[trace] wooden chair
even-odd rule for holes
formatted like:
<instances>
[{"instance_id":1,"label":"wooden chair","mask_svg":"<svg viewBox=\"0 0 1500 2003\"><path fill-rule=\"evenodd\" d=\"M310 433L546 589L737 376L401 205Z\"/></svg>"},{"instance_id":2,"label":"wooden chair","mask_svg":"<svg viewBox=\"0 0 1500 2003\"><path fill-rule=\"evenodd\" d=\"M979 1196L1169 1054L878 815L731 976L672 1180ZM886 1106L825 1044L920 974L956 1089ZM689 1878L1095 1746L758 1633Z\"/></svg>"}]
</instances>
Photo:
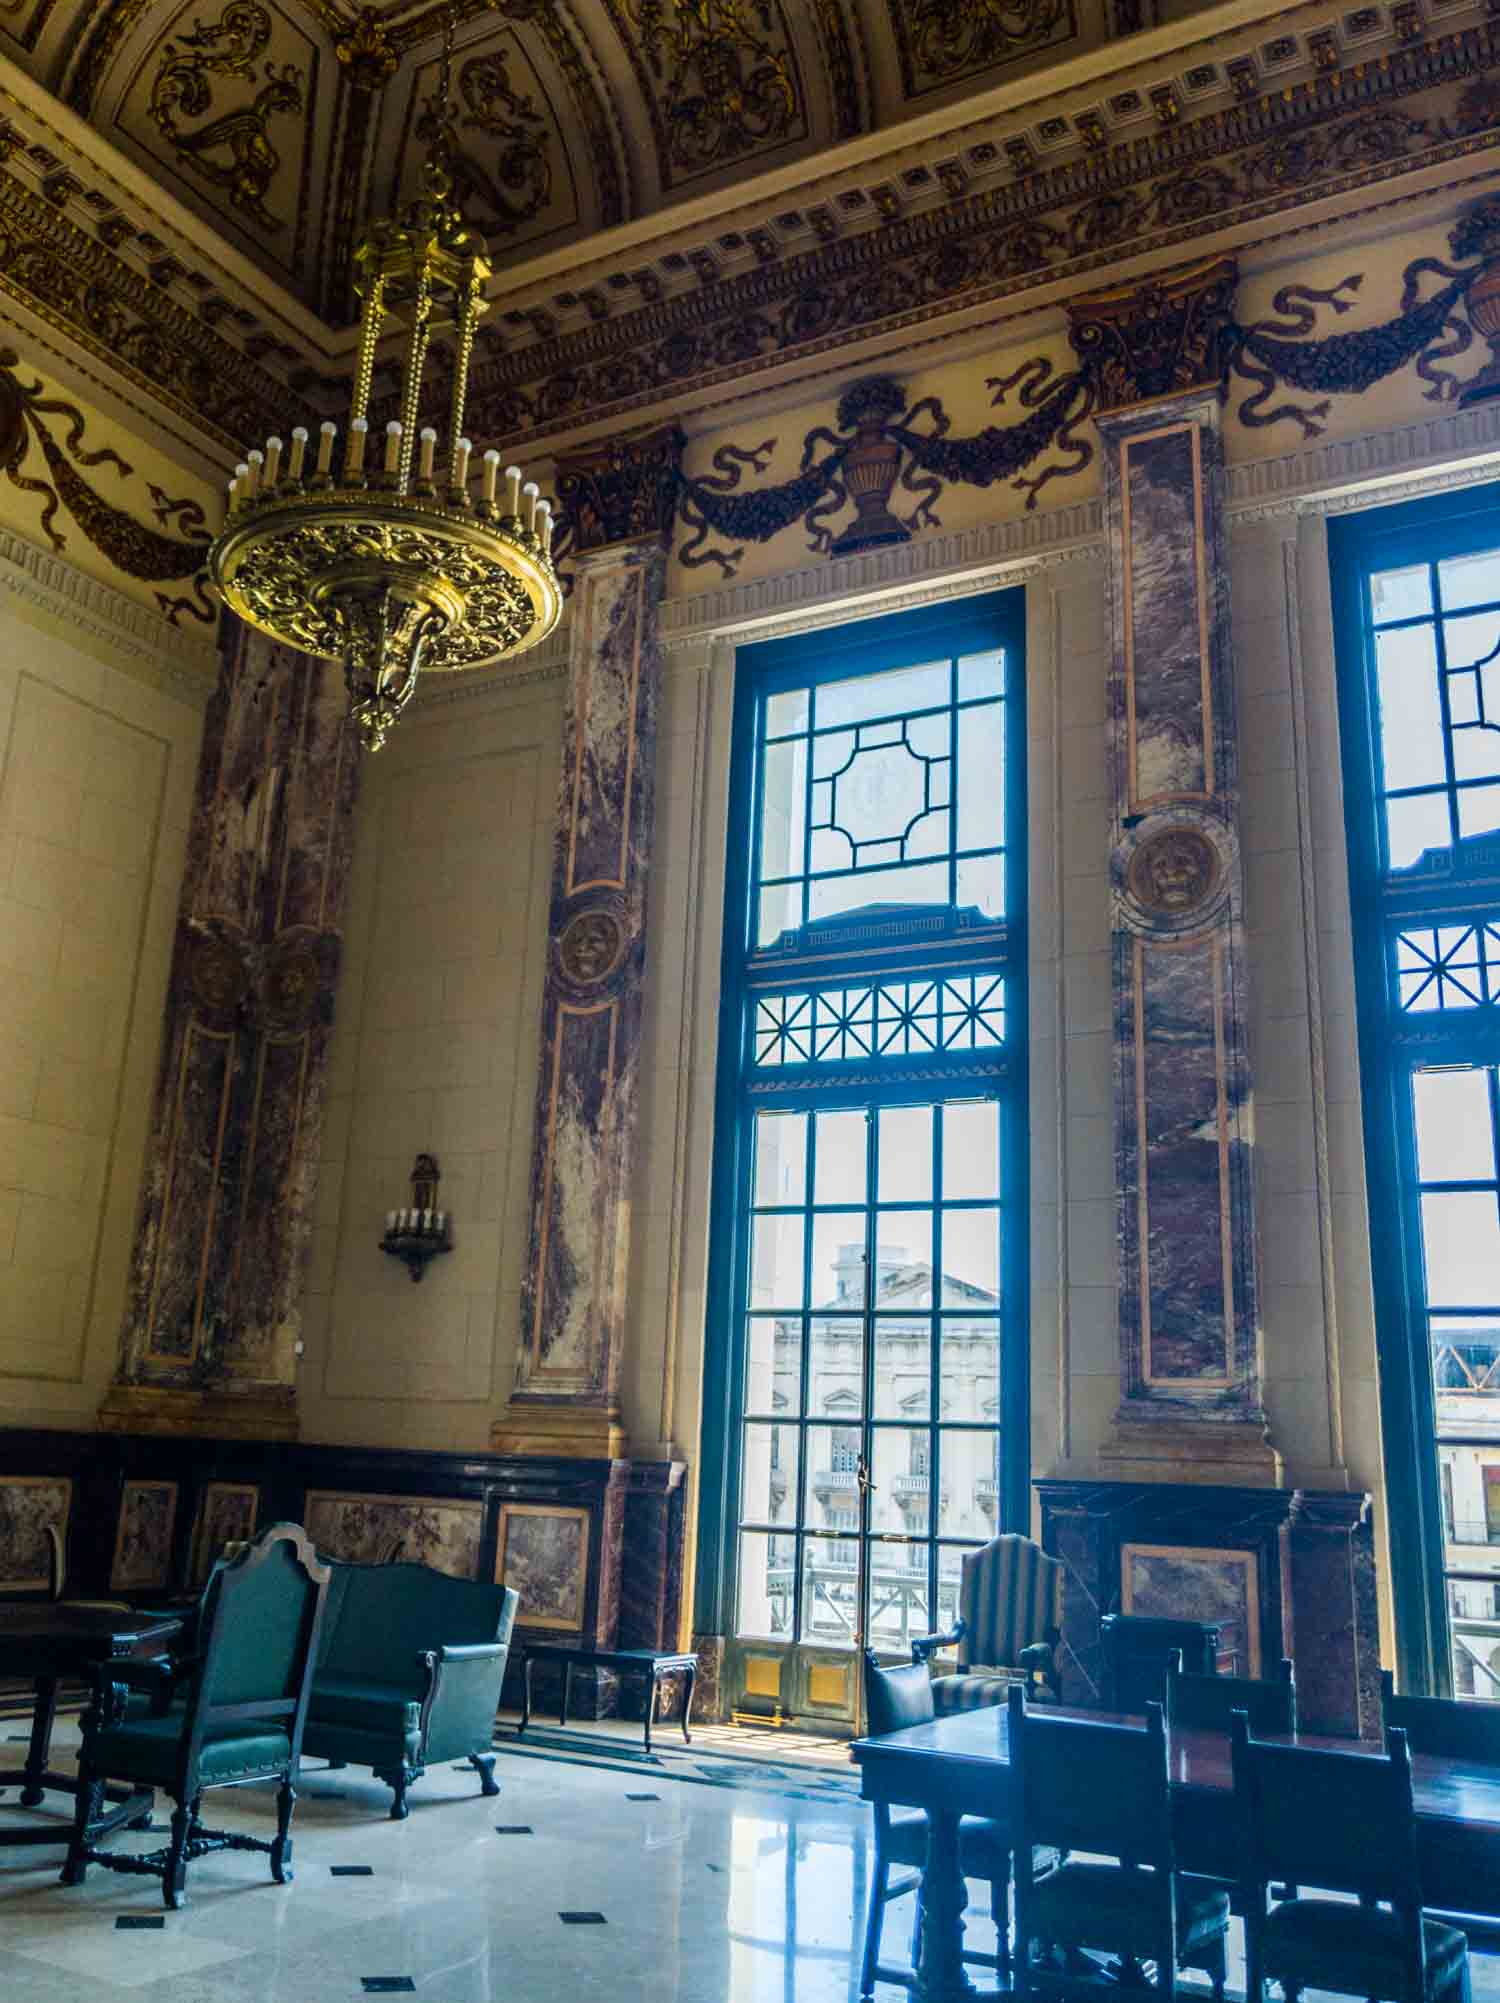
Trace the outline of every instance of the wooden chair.
<instances>
[{"instance_id":1,"label":"wooden chair","mask_svg":"<svg viewBox=\"0 0 1500 2003\"><path fill-rule=\"evenodd\" d=\"M924 1810L891 1810L888 1804L874 1803L875 1845L859 1995L868 2000L877 1980L914 1988L914 1973L880 1965L879 1955L885 1908L891 1901L919 1888L927 1853L928 1819ZM960 1823L960 1850L964 1874L988 1881L1000 1951L995 1956L965 1951L964 1962L1006 1971L1008 1967L1010 1840L1002 1825L987 1819L965 1816ZM869 1736L879 1736L934 1719L932 1683L925 1665L914 1664L883 1668L873 1653L866 1650L863 1665L866 1725ZM920 1941L921 1903L919 1896L913 1931L913 1962ZM889 1875L896 1865L916 1873L892 1883Z\"/></svg>"},{"instance_id":2,"label":"wooden chair","mask_svg":"<svg viewBox=\"0 0 1500 2003\"><path fill-rule=\"evenodd\" d=\"M1282 1657L1275 1677L1263 1680L1211 1674L1189 1674L1182 1669L1180 1654L1174 1651L1169 1658L1165 1682L1165 1715L1169 1734L1172 1728L1231 1732L1233 1713L1244 1711L1256 1736L1290 1735L1296 1731L1296 1694L1292 1661Z\"/></svg>"},{"instance_id":3,"label":"wooden chair","mask_svg":"<svg viewBox=\"0 0 1500 2003\"><path fill-rule=\"evenodd\" d=\"M1224 1996L1229 1900L1222 1888L1178 1876L1175 1863L1163 1712L1159 1703L1148 1706L1146 1728L1056 1717L1028 1709L1019 1686L1009 1694L1009 1824L1015 1845L1016 1925L1012 1990L1022 2002L1048 1987L1070 2001L1084 1991L1077 1959L1083 1951L1121 1956L1131 1968L1152 1961L1159 1995L1172 1998L1179 1966L1207 1972L1216 1998ZM1055 1846L1067 1859L1040 1880L1031 1868L1034 1845ZM1064 1950L1064 1965L1054 1968L1034 1965L1033 1950ZM1116 1861L1083 1861L1071 1852Z\"/></svg>"},{"instance_id":4,"label":"wooden chair","mask_svg":"<svg viewBox=\"0 0 1500 2003\"><path fill-rule=\"evenodd\" d=\"M187 1862L224 1847L269 1853L272 1875L281 1884L291 1879L291 1824L305 1715L328 1575L299 1526L280 1523L215 1568L208 1585L197 1656L163 1665L162 1676L182 1695L167 1708L131 1711L126 1687L103 1666L83 1726L75 1823L61 1882L80 1885L92 1861L118 1871L160 1875L165 1905L175 1910L183 1903ZM168 1847L145 1856L106 1853L88 1842L108 1778L166 1790L175 1802ZM250 1784L277 1779L277 1834L273 1841L204 1829L199 1819L202 1794L210 1788Z\"/></svg>"},{"instance_id":5,"label":"wooden chair","mask_svg":"<svg viewBox=\"0 0 1500 2003\"><path fill-rule=\"evenodd\" d=\"M1101 1697L1103 1709L1128 1714L1142 1713L1149 1703L1164 1703L1167 1668L1174 1655L1180 1658L1180 1669L1188 1675L1209 1677L1216 1673L1220 1629L1215 1625L1202 1622L1120 1614L1105 1615L1100 1623L1102 1658Z\"/></svg>"},{"instance_id":6,"label":"wooden chair","mask_svg":"<svg viewBox=\"0 0 1500 2003\"><path fill-rule=\"evenodd\" d=\"M1500 1770L1500 1705L1478 1701L1448 1700L1396 1695L1392 1673L1381 1671L1382 1720L1387 1739L1393 1727L1405 1731L1409 1752L1469 1761ZM1493 1921L1429 1909L1429 1916L1463 1929L1471 1949L1490 1954L1500 1953L1500 1926Z\"/></svg>"},{"instance_id":7,"label":"wooden chair","mask_svg":"<svg viewBox=\"0 0 1500 2003\"><path fill-rule=\"evenodd\" d=\"M1030 1539L1006 1533L962 1559L958 1617L952 1630L913 1641L912 1662L926 1664L939 1649L957 1645L958 1673L933 1678L933 1696L938 1716L1002 1703L1011 1684L1021 1682L1035 1696L1039 1679L1057 1700L1062 1690L1057 1657L1061 1641L1062 1599L1065 1567Z\"/></svg>"},{"instance_id":8,"label":"wooden chair","mask_svg":"<svg viewBox=\"0 0 1500 2003\"><path fill-rule=\"evenodd\" d=\"M1470 1993L1467 1941L1459 1929L1422 1915L1408 1747L1403 1730L1391 1728L1387 1757L1258 1743L1243 1712L1235 1718L1232 1736L1236 1812L1240 1815L1245 1863L1242 1894L1246 1923L1247 2003L1264 2003L1266 1981L1277 1981L1290 1999L1308 1987L1399 2003L1467 2002ZM1297 1895L1267 1908L1273 1877L1357 1897L1359 1902Z\"/></svg>"}]
</instances>

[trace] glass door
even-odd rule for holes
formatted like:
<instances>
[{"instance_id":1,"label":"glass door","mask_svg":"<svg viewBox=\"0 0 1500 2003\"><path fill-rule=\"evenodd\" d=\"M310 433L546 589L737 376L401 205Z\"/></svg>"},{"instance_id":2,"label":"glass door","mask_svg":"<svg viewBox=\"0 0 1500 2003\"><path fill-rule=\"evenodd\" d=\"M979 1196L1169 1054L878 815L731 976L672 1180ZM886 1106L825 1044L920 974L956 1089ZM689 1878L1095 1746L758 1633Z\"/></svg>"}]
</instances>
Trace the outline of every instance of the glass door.
<instances>
[{"instance_id":1,"label":"glass door","mask_svg":"<svg viewBox=\"0 0 1500 2003\"><path fill-rule=\"evenodd\" d=\"M751 1116L748 1258L744 1295L735 1625L730 1681L745 1712L764 1716L775 1685L774 1712L853 1725L859 1647L906 1658L911 1640L953 1620L962 1551L996 1534L1000 1513L1002 1217L999 1098L953 1097L898 1103L876 1101L810 1110L759 1107Z\"/></svg>"}]
</instances>

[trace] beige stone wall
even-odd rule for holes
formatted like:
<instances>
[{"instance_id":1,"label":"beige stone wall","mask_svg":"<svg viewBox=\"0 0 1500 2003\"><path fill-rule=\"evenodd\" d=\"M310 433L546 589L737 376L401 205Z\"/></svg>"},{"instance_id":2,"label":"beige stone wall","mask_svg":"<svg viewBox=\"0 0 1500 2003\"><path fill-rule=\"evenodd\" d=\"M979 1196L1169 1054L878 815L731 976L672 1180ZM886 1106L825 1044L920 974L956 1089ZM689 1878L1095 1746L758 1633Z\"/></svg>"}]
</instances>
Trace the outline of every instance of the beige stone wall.
<instances>
[{"instance_id":1,"label":"beige stone wall","mask_svg":"<svg viewBox=\"0 0 1500 2003\"><path fill-rule=\"evenodd\" d=\"M162 672L170 635L157 632L154 650L122 600L11 537L0 566L0 849L0 1423L89 1426L116 1357L191 805L207 680Z\"/></svg>"},{"instance_id":2,"label":"beige stone wall","mask_svg":"<svg viewBox=\"0 0 1500 2003\"><path fill-rule=\"evenodd\" d=\"M528 664L481 696L446 702L443 689L409 716L364 773L307 1290L300 1397L303 1436L314 1441L487 1451L491 1419L510 1391L518 1339L553 821L560 754L562 673ZM456 1247L418 1284L378 1247L386 1211L411 1202L409 1176L418 1151L437 1154Z\"/></svg>"}]
</instances>

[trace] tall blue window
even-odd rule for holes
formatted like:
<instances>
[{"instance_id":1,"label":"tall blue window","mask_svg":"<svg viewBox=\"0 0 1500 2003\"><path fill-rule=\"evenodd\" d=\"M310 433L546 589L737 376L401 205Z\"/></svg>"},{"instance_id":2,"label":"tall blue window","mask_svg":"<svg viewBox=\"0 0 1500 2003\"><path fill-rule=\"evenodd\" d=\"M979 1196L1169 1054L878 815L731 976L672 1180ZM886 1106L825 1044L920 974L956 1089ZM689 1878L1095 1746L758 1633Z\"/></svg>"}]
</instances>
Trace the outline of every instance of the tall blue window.
<instances>
[{"instance_id":1,"label":"tall blue window","mask_svg":"<svg viewBox=\"0 0 1500 2003\"><path fill-rule=\"evenodd\" d=\"M711 1365L723 1451L706 1483L700 1621L731 1635L731 1694L751 1703L773 1673L783 1712L847 1717L851 1680L830 1671L863 1637L891 1653L952 1617L963 1550L1027 1519L1025 1027L1021 593L740 652L723 997Z\"/></svg>"},{"instance_id":2,"label":"tall blue window","mask_svg":"<svg viewBox=\"0 0 1500 2003\"><path fill-rule=\"evenodd\" d=\"M1500 872L1500 521L1494 488L1349 518L1332 525L1371 1232L1388 1485L1393 1526L1392 1561L1402 1673L1411 1687L1500 1701Z\"/></svg>"}]
</instances>

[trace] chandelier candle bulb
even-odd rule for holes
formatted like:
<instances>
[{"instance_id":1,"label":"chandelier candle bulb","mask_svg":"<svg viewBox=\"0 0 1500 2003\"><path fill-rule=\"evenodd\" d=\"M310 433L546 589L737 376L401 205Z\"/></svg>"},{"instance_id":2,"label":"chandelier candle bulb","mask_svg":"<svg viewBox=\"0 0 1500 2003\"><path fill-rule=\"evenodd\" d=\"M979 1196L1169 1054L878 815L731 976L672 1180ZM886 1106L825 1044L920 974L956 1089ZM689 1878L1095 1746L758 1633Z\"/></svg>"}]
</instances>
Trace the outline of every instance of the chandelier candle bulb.
<instances>
[{"instance_id":1,"label":"chandelier candle bulb","mask_svg":"<svg viewBox=\"0 0 1500 2003\"><path fill-rule=\"evenodd\" d=\"M545 552L550 552L553 529L553 511L551 502L543 498L536 505L536 530Z\"/></svg>"},{"instance_id":2,"label":"chandelier candle bulb","mask_svg":"<svg viewBox=\"0 0 1500 2003\"><path fill-rule=\"evenodd\" d=\"M535 532L535 517L537 504L540 492L539 485L533 481L527 481L522 490L525 504L523 514L523 527L528 534Z\"/></svg>"},{"instance_id":3,"label":"chandelier candle bulb","mask_svg":"<svg viewBox=\"0 0 1500 2003\"><path fill-rule=\"evenodd\" d=\"M238 484L238 475L229 477L227 492L227 510L232 513L236 504L236 496Z\"/></svg>"},{"instance_id":4,"label":"chandelier candle bulb","mask_svg":"<svg viewBox=\"0 0 1500 2003\"><path fill-rule=\"evenodd\" d=\"M305 426L299 425L293 428L291 435L292 443L287 475L289 482L296 483L301 481L303 462L309 434Z\"/></svg>"},{"instance_id":5,"label":"chandelier candle bulb","mask_svg":"<svg viewBox=\"0 0 1500 2003\"><path fill-rule=\"evenodd\" d=\"M351 422L345 462L345 480L352 480L362 477L368 429L368 420L356 417Z\"/></svg>"},{"instance_id":6,"label":"chandelier candle bulb","mask_svg":"<svg viewBox=\"0 0 1500 2003\"><path fill-rule=\"evenodd\" d=\"M267 438L265 469L265 486L268 491L274 488L278 480L283 441L279 436L273 435Z\"/></svg>"},{"instance_id":7,"label":"chandelier candle bulb","mask_svg":"<svg viewBox=\"0 0 1500 2003\"><path fill-rule=\"evenodd\" d=\"M398 472L403 431L400 420L391 420L386 426L386 445L384 471L386 475L394 477Z\"/></svg>"},{"instance_id":8,"label":"chandelier candle bulb","mask_svg":"<svg viewBox=\"0 0 1500 2003\"><path fill-rule=\"evenodd\" d=\"M260 472L264 459L263 453L257 448L251 450L248 455L248 472L247 499L254 500L257 496L260 485Z\"/></svg>"},{"instance_id":9,"label":"chandelier candle bulb","mask_svg":"<svg viewBox=\"0 0 1500 2003\"><path fill-rule=\"evenodd\" d=\"M482 499L486 506L492 508L494 504L496 483L500 461L500 453L491 447L483 456L484 473Z\"/></svg>"},{"instance_id":10,"label":"chandelier candle bulb","mask_svg":"<svg viewBox=\"0 0 1500 2003\"><path fill-rule=\"evenodd\" d=\"M435 452L438 436L437 431L431 426L421 428L420 437L419 478L423 483L432 484Z\"/></svg>"},{"instance_id":11,"label":"chandelier candle bulb","mask_svg":"<svg viewBox=\"0 0 1500 2003\"><path fill-rule=\"evenodd\" d=\"M454 449L452 478L454 487L462 489L466 486L468 474L468 464L472 446L472 441L464 436L456 440Z\"/></svg>"},{"instance_id":12,"label":"chandelier candle bulb","mask_svg":"<svg viewBox=\"0 0 1500 2003\"><path fill-rule=\"evenodd\" d=\"M513 518L519 518L522 471L517 465L506 468L507 492L506 514Z\"/></svg>"},{"instance_id":13,"label":"chandelier candle bulb","mask_svg":"<svg viewBox=\"0 0 1500 2003\"><path fill-rule=\"evenodd\" d=\"M323 420L320 429L320 439L316 470L318 475L325 478L329 475L337 427L333 420Z\"/></svg>"}]
</instances>

